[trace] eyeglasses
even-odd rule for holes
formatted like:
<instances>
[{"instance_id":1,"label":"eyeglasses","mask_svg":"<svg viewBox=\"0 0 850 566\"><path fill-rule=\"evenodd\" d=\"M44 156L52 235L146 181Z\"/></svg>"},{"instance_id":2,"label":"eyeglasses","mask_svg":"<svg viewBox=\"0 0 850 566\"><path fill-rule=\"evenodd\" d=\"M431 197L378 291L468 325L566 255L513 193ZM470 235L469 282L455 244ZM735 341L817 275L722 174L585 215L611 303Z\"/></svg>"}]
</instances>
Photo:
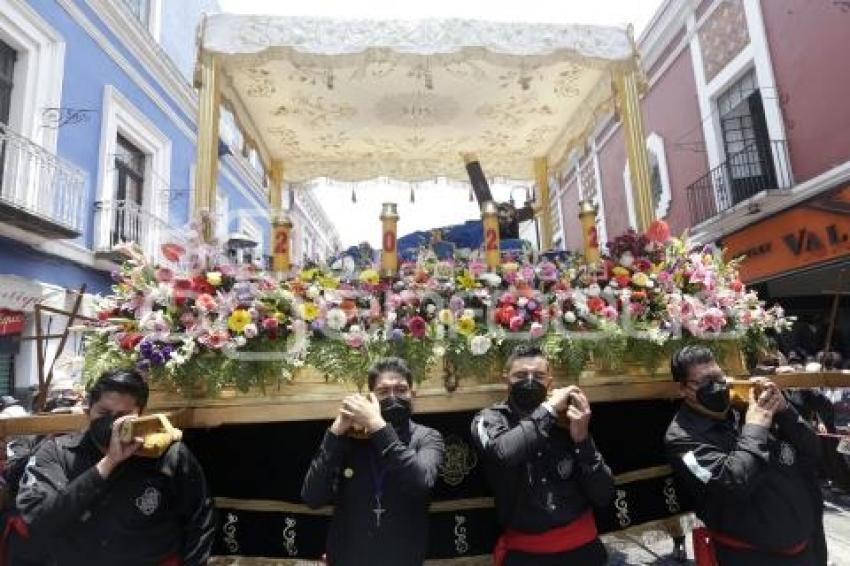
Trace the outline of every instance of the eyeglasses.
<instances>
[{"instance_id":1,"label":"eyeglasses","mask_svg":"<svg viewBox=\"0 0 850 566\"><path fill-rule=\"evenodd\" d=\"M533 379L539 381L543 381L547 378L548 374L545 372L538 371L536 372L529 371L525 372L519 371L521 372L512 372L509 376L512 380L516 380Z\"/></svg>"},{"instance_id":2,"label":"eyeglasses","mask_svg":"<svg viewBox=\"0 0 850 566\"><path fill-rule=\"evenodd\" d=\"M406 397L411 395L411 388L406 383L393 386L380 386L373 391L377 398L386 398L391 396L400 397Z\"/></svg>"}]
</instances>

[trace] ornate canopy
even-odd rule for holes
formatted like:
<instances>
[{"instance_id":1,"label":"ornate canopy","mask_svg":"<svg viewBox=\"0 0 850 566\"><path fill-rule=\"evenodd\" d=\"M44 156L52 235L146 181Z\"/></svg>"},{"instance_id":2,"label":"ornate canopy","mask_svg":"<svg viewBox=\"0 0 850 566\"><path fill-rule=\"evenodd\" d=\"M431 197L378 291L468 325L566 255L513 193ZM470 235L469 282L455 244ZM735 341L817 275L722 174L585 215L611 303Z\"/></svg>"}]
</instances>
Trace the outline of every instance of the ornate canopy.
<instances>
[{"instance_id":1,"label":"ornate canopy","mask_svg":"<svg viewBox=\"0 0 850 566\"><path fill-rule=\"evenodd\" d=\"M535 158L547 158L550 164L558 163L593 127L599 114L612 106L611 69L634 65L633 46L626 30L594 26L500 23L462 20L360 21L219 14L208 16L202 26L200 40L202 53L213 54L219 66L221 93L245 130L266 148L271 158L283 161L285 179L294 183L324 176L342 181L358 181L383 176L412 181L444 177L465 181L463 153L477 154L489 176L519 179L533 178Z\"/></svg>"}]
</instances>

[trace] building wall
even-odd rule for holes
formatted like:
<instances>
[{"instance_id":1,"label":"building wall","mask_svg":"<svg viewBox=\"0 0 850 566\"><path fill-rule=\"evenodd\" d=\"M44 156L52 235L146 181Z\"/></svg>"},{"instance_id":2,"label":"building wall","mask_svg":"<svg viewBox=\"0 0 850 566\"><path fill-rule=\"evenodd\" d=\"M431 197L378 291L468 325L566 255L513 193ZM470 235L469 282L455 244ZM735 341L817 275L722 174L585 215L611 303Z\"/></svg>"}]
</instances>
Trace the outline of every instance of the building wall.
<instances>
[{"instance_id":1,"label":"building wall","mask_svg":"<svg viewBox=\"0 0 850 566\"><path fill-rule=\"evenodd\" d=\"M674 233L680 233L690 225L690 220L686 188L708 171L708 163L705 152L705 143L702 130L693 68L689 49L684 49L642 100L646 134L656 133L663 139L671 194L670 204L665 219Z\"/></svg>"},{"instance_id":2,"label":"building wall","mask_svg":"<svg viewBox=\"0 0 850 566\"><path fill-rule=\"evenodd\" d=\"M196 38L194 33L187 33L187 22L200 22L203 13L212 13L221 11L218 0L194 0L190 2L169 0L161 0L162 17L160 31L160 44L168 54L187 80L191 82L196 56Z\"/></svg>"},{"instance_id":3,"label":"building wall","mask_svg":"<svg viewBox=\"0 0 850 566\"><path fill-rule=\"evenodd\" d=\"M850 65L846 56L850 39L850 10L844 3L819 0L763 0L761 4L778 93L765 93L765 96L780 96L795 182L800 183L850 159Z\"/></svg>"}]
</instances>

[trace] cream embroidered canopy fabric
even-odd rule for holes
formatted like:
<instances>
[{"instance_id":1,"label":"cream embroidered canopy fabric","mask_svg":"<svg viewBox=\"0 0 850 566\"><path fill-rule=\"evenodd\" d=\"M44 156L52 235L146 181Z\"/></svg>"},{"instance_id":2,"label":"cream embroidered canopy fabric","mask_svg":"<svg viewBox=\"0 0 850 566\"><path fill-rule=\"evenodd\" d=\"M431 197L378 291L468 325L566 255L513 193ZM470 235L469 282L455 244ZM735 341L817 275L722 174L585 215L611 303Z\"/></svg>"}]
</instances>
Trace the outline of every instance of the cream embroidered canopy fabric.
<instances>
[{"instance_id":1,"label":"cream embroidered canopy fabric","mask_svg":"<svg viewBox=\"0 0 850 566\"><path fill-rule=\"evenodd\" d=\"M286 181L297 182L326 177L342 181L358 181L384 176L411 182L442 177L467 180L462 153L477 154L488 176L522 179L533 179L533 160L544 156L554 165L590 132L600 113L612 109L611 69L633 64L632 44L625 29L592 26L500 23L462 20L362 21L216 14L207 17L201 31L201 48L217 56L223 76L221 93L245 128L261 139L273 158L283 160Z\"/></svg>"}]
</instances>

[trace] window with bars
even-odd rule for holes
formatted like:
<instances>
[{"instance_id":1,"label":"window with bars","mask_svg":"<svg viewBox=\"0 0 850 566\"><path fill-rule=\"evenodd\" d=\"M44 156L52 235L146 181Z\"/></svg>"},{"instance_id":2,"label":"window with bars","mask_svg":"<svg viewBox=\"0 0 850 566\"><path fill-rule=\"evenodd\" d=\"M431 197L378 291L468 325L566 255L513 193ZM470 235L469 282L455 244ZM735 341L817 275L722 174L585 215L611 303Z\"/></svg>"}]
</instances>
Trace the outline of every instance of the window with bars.
<instances>
[{"instance_id":1,"label":"window with bars","mask_svg":"<svg viewBox=\"0 0 850 566\"><path fill-rule=\"evenodd\" d=\"M145 178L145 154L122 136L118 134L116 146L115 161L115 179L112 229L111 240L113 245L122 242L134 242L141 243L143 224L141 216Z\"/></svg>"}]
</instances>

